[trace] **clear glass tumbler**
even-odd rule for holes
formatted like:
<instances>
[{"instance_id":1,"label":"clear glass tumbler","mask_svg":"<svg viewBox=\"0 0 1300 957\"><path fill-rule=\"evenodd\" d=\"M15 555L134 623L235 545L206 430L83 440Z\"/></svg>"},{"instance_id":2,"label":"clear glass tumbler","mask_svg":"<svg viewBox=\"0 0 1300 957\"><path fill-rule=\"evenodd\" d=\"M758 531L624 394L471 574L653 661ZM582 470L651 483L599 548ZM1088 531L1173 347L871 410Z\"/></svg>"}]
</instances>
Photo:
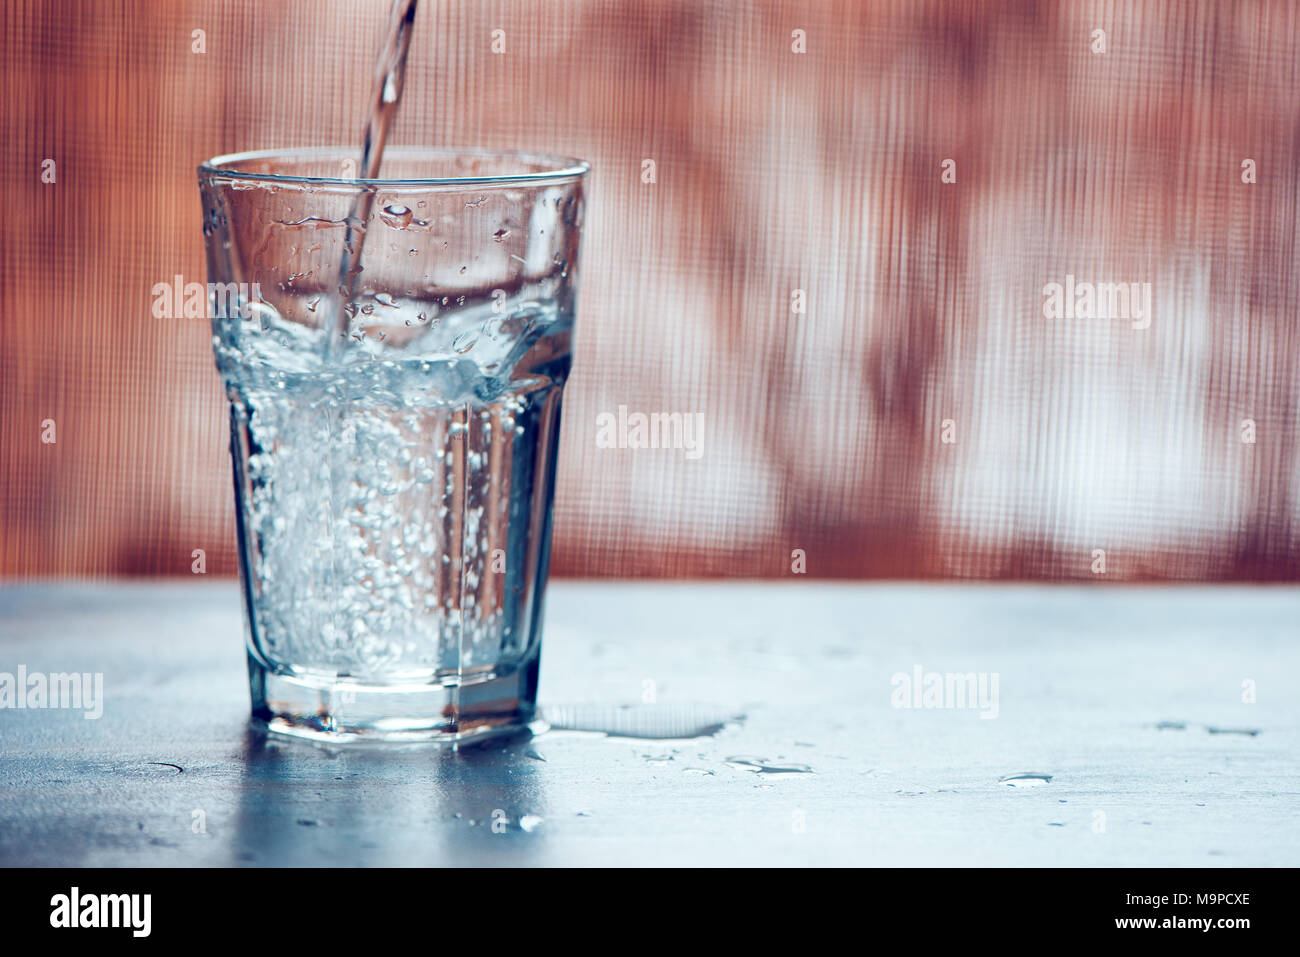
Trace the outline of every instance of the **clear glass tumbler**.
<instances>
[{"instance_id":1,"label":"clear glass tumbler","mask_svg":"<svg viewBox=\"0 0 1300 957\"><path fill-rule=\"evenodd\" d=\"M314 149L221 156L199 167L215 358L229 398L238 538L253 713L273 730L317 738L459 741L524 727L534 721L561 398L570 363L586 163L564 158L485 152L395 148L385 153L383 180L355 180L356 150Z\"/></svg>"}]
</instances>

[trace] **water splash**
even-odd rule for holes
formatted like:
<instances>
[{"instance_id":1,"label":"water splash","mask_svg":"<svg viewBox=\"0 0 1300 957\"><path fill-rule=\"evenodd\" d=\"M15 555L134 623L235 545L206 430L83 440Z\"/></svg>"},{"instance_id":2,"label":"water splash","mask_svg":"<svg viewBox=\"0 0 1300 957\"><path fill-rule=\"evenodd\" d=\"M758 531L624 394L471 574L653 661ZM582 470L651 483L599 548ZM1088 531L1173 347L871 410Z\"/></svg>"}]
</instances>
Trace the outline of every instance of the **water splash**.
<instances>
[{"instance_id":1,"label":"water splash","mask_svg":"<svg viewBox=\"0 0 1300 957\"><path fill-rule=\"evenodd\" d=\"M384 147L400 102L405 80L406 66L418 0L394 0L388 36L377 62L375 82L362 145L360 175L362 179L377 179L382 165ZM334 322L334 335L326 338L326 349L347 336L349 320L345 308L355 292L366 228L375 199L375 190L368 186L358 193L352 205L339 276L341 298Z\"/></svg>"}]
</instances>

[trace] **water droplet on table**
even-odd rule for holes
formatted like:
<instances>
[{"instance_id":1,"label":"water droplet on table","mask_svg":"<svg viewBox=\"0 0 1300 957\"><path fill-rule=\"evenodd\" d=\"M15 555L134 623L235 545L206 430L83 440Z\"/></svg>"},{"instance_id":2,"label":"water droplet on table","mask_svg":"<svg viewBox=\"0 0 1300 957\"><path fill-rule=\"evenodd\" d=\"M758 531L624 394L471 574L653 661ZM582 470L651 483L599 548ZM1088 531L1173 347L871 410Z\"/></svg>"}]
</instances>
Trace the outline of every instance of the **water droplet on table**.
<instances>
[{"instance_id":1,"label":"water droplet on table","mask_svg":"<svg viewBox=\"0 0 1300 957\"><path fill-rule=\"evenodd\" d=\"M578 704L549 706L543 710L553 730L594 732L613 737L656 739L684 739L715 736L729 724L745 720L745 715L710 706L698 705L621 705Z\"/></svg>"},{"instance_id":2,"label":"water droplet on table","mask_svg":"<svg viewBox=\"0 0 1300 957\"><path fill-rule=\"evenodd\" d=\"M1238 728L1223 728L1212 726L1207 726L1208 733L1216 735L1228 734L1235 735L1243 735L1253 737L1261 733L1260 729Z\"/></svg>"},{"instance_id":3,"label":"water droplet on table","mask_svg":"<svg viewBox=\"0 0 1300 957\"><path fill-rule=\"evenodd\" d=\"M768 759L754 756L741 755L728 757L725 763L734 768L755 773L776 774L812 773L812 769L808 765L787 762L779 763L773 762Z\"/></svg>"},{"instance_id":4,"label":"water droplet on table","mask_svg":"<svg viewBox=\"0 0 1300 957\"><path fill-rule=\"evenodd\" d=\"M998 782L1011 787L1035 787L1047 784L1052 780L1053 775L1036 772L1024 772L1000 777Z\"/></svg>"}]
</instances>

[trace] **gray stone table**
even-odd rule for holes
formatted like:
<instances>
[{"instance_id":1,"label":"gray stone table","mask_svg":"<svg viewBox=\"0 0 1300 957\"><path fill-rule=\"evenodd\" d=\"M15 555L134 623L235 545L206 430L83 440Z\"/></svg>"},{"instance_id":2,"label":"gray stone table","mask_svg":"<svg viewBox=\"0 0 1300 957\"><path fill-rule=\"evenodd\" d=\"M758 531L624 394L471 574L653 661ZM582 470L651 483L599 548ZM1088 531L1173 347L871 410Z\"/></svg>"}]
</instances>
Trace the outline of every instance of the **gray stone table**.
<instances>
[{"instance_id":1,"label":"gray stone table","mask_svg":"<svg viewBox=\"0 0 1300 957\"><path fill-rule=\"evenodd\" d=\"M560 583L551 586L540 697L557 725L620 731L560 730L453 753L426 748L324 747L250 732L237 590L233 582L12 585L0 588L0 672L103 672L105 709L97 721L72 710L0 709L0 863L8 865L594 865L851 864L884 865L1300 865L1300 641L1300 590L1275 587L1107 587L774 583ZM893 677L921 672L997 674L997 708L900 708ZM628 737L711 729L695 738ZM1051 777L1003 782L1022 771Z\"/></svg>"}]
</instances>

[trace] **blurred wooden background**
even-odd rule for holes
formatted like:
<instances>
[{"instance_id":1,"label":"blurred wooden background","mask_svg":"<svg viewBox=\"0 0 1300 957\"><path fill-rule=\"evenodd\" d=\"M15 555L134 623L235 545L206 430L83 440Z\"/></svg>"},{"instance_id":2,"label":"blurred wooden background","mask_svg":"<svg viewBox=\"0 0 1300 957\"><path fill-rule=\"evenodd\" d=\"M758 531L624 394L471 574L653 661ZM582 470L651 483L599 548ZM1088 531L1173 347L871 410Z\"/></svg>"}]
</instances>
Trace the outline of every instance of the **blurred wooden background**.
<instances>
[{"instance_id":1,"label":"blurred wooden background","mask_svg":"<svg viewBox=\"0 0 1300 957\"><path fill-rule=\"evenodd\" d=\"M574 376L567 392L556 514L555 572L599 576L789 576L800 554L811 577L1094 578L1101 549L1108 579L1294 580L1300 576L1300 301L1296 231L1300 210L1300 8L1290 2L926 2L423 2L396 143L539 149L581 156L593 163ZM4 208L0 223L0 575L190 575L192 549L205 549L209 574L235 573L226 422L206 321L153 319L151 287L162 280L206 281L194 166L211 155L245 149L358 142L387 2L7 2L1 31ZM1079 280L1151 283L1152 324L1043 317L1044 284ZM628 410L705 413L704 453L597 448L597 415ZM656 161L656 183L642 182L643 160ZM42 183L43 160L55 160L55 183ZM803 290L806 313L791 312L793 290ZM1256 182L1242 182L1243 160L1254 160ZM493 53L493 30L504 30L505 53ZM940 181L950 158L957 182Z\"/></svg>"}]
</instances>

